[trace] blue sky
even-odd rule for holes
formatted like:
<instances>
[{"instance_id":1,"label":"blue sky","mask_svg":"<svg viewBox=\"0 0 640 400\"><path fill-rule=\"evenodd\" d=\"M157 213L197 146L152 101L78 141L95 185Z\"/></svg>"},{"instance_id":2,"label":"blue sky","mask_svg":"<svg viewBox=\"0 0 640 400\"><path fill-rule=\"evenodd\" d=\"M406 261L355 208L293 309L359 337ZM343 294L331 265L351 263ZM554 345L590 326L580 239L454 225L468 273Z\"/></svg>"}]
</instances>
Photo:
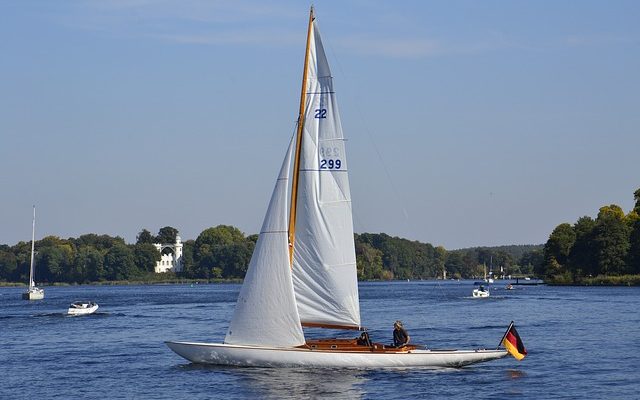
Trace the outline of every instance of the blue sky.
<instances>
[{"instance_id":1,"label":"blue sky","mask_svg":"<svg viewBox=\"0 0 640 400\"><path fill-rule=\"evenodd\" d=\"M453 249L467 246L544 243L555 225L596 213L600 206L615 203L630 211L640 172L640 1L351 1L315 1L316 12L332 69L346 137L356 232L382 232ZM183 239L194 239L207 227L230 223L248 234L257 233L296 118L309 3L297 1L177 1L163 0L46 1L0 1L0 243L11 244L30 239L32 203L38 207L37 238L52 234L65 238L93 232L122 236L131 243L143 227L153 232L168 224L180 230Z\"/></svg>"}]
</instances>

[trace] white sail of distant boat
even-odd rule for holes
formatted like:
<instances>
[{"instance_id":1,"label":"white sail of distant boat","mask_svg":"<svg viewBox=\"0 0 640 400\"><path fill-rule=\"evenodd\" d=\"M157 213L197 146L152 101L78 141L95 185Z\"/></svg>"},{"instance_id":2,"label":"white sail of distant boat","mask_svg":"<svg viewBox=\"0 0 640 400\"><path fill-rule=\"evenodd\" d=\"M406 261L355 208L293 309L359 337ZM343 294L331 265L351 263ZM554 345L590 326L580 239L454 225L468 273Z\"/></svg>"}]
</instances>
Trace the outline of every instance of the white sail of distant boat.
<instances>
[{"instance_id":1,"label":"white sail of distant boat","mask_svg":"<svg viewBox=\"0 0 640 400\"><path fill-rule=\"evenodd\" d=\"M35 206L33 206L33 218L32 229L31 252L30 262L29 281L29 286L28 291L22 294L22 298L26 300L39 300L44 298L44 290L36 286L35 279L34 257L35 251L35 223L36 213Z\"/></svg>"},{"instance_id":2,"label":"white sail of distant boat","mask_svg":"<svg viewBox=\"0 0 640 400\"><path fill-rule=\"evenodd\" d=\"M248 268L228 330L223 343L166 342L171 349L191 362L200 363L245 366L288 366L372 368L381 367L457 367L506 357L506 350L434 350L411 344L397 347L371 342L365 329L361 325L352 221L351 204L344 139L330 71L312 7L309 20L297 132L290 143L274 188L254 252ZM362 330L363 334L358 339L306 339L303 327Z\"/></svg>"},{"instance_id":3,"label":"white sail of distant boat","mask_svg":"<svg viewBox=\"0 0 640 400\"><path fill-rule=\"evenodd\" d=\"M492 266L492 256L490 256L490 261L489 274L487 278L486 271L486 264L485 267L485 276L484 278L486 283L494 283L493 273Z\"/></svg>"}]
</instances>

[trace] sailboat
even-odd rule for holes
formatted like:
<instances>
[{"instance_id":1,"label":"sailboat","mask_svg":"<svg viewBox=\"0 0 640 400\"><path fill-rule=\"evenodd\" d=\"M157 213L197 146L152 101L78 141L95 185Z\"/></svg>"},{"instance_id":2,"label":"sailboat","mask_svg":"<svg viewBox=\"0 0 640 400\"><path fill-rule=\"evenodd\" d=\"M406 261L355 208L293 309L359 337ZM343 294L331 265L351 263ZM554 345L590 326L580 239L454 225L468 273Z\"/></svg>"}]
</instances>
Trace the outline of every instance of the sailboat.
<instances>
[{"instance_id":1,"label":"sailboat","mask_svg":"<svg viewBox=\"0 0 640 400\"><path fill-rule=\"evenodd\" d=\"M331 74L312 7L308 25L299 114L296 132L290 142L279 173L256 245L223 343L165 342L177 354L195 363L241 366L359 368L416 367L437 368L462 366L502 358L508 354L504 349L435 350L416 345L396 347L372 342L361 322L357 278L351 203L345 145ZM309 327L363 331L358 339L306 339L303 327Z\"/></svg>"},{"instance_id":2,"label":"sailboat","mask_svg":"<svg viewBox=\"0 0 640 400\"><path fill-rule=\"evenodd\" d=\"M484 278L485 282L490 283L494 283L493 275L494 276L492 269L492 255L490 258L489 276L487 279L486 270L486 264L485 267L485 276Z\"/></svg>"},{"instance_id":3,"label":"sailboat","mask_svg":"<svg viewBox=\"0 0 640 400\"><path fill-rule=\"evenodd\" d=\"M30 267L29 284L29 288L26 292L22 294L22 298L26 300L39 300L44 298L44 290L40 288L36 287L35 282L34 253L35 233L35 206L33 206L33 216L32 233L31 250Z\"/></svg>"}]
</instances>

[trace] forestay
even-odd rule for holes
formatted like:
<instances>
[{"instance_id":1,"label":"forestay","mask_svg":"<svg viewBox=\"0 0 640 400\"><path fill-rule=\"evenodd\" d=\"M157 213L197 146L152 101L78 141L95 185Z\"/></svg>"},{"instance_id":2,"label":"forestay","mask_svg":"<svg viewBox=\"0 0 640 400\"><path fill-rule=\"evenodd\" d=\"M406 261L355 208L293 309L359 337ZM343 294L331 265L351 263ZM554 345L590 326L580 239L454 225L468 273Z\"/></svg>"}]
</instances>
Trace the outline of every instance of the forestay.
<instances>
[{"instance_id":1,"label":"forestay","mask_svg":"<svg viewBox=\"0 0 640 400\"><path fill-rule=\"evenodd\" d=\"M300 160L299 182L293 263L293 283L300 317L303 323L335 325L360 326L360 317L350 192L344 139L330 71L317 26L314 19L308 55L305 113Z\"/></svg>"},{"instance_id":2,"label":"forestay","mask_svg":"<svg viewBox=\"0 0 640 400\"><path fill-rule=\"evenodd\" d=\"M224 342L230 344L256 345L278 347L290 347L302 345L305 341L294 297L289 258L287 229L288 221L288 178L290 171L290 163L293 144L293 140L288 150L277 180L258 240L249 265Z\"/></svg>"}]
</instances>

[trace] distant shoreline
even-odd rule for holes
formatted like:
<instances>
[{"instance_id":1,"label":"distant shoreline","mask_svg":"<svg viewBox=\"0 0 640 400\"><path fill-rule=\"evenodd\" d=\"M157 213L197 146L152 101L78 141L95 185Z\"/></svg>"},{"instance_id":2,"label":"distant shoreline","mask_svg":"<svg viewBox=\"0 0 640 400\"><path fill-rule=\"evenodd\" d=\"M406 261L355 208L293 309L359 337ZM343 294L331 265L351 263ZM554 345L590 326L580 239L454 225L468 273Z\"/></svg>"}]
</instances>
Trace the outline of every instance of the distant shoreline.
<instances>
[{"instance_id":1,"label":"distant shoreline","mask_svg":"<svg viewBox=\"0 0 640 400\"><path fill-rule=\"evenodd\" d=\"M81 283L75 283L59 282L43 284L45 283L38 283L38 287L55 287L78 286L102 286L135 285L156 285L179 284L189 284L196 285L200 284L221 283L237 284L242 283L242 279L171 279L165 280L141 280L119 281L104 281ZM0 282L0 287L26 287L29 285L19 282Z\"/></svg>"},{"instance_id":2,"label":"distant shoreline","mask_svg":"<svg viewBox=\"0 0 640 400\"><path fill-rule=\"evenodd\" d=\"M640 286L640 275L629 275L613 276L597 275L599 276L582 278L577 282L555 282L551 281L547 283L550 285L557 286Z\"/></svg>"},{"instance_id":3,"label":"distant shoreline","mask_svg":"<svg viewBox=\"0 0 640 400\"><path fill-rule=\"evenodd\" d=\"M244 280L236 278L230 279L172 279L150 280L107 281L80 283L73 283L59 282L37 285L43 287L68 286L98 286L153 285L184 284L196 285L203 284L241 284ZM584 278L581 282L558 282L548 281L531 284L521 282L517 284L510 280L499 280L489 285L494 287L509 284L524 286L544 285L553 286L619 286L623 287L640 286L640 275L626 275L622 276L600 276L588 278ZM27 287L26 283L18 282L0 282L0 287ZM404 278L399 280L359 280L359 282L405 282ZM441 281L441 279L427 279L426 281ZM417 279L410 281L415 282L422 281Z\"/></svg>"}]
</instances>

